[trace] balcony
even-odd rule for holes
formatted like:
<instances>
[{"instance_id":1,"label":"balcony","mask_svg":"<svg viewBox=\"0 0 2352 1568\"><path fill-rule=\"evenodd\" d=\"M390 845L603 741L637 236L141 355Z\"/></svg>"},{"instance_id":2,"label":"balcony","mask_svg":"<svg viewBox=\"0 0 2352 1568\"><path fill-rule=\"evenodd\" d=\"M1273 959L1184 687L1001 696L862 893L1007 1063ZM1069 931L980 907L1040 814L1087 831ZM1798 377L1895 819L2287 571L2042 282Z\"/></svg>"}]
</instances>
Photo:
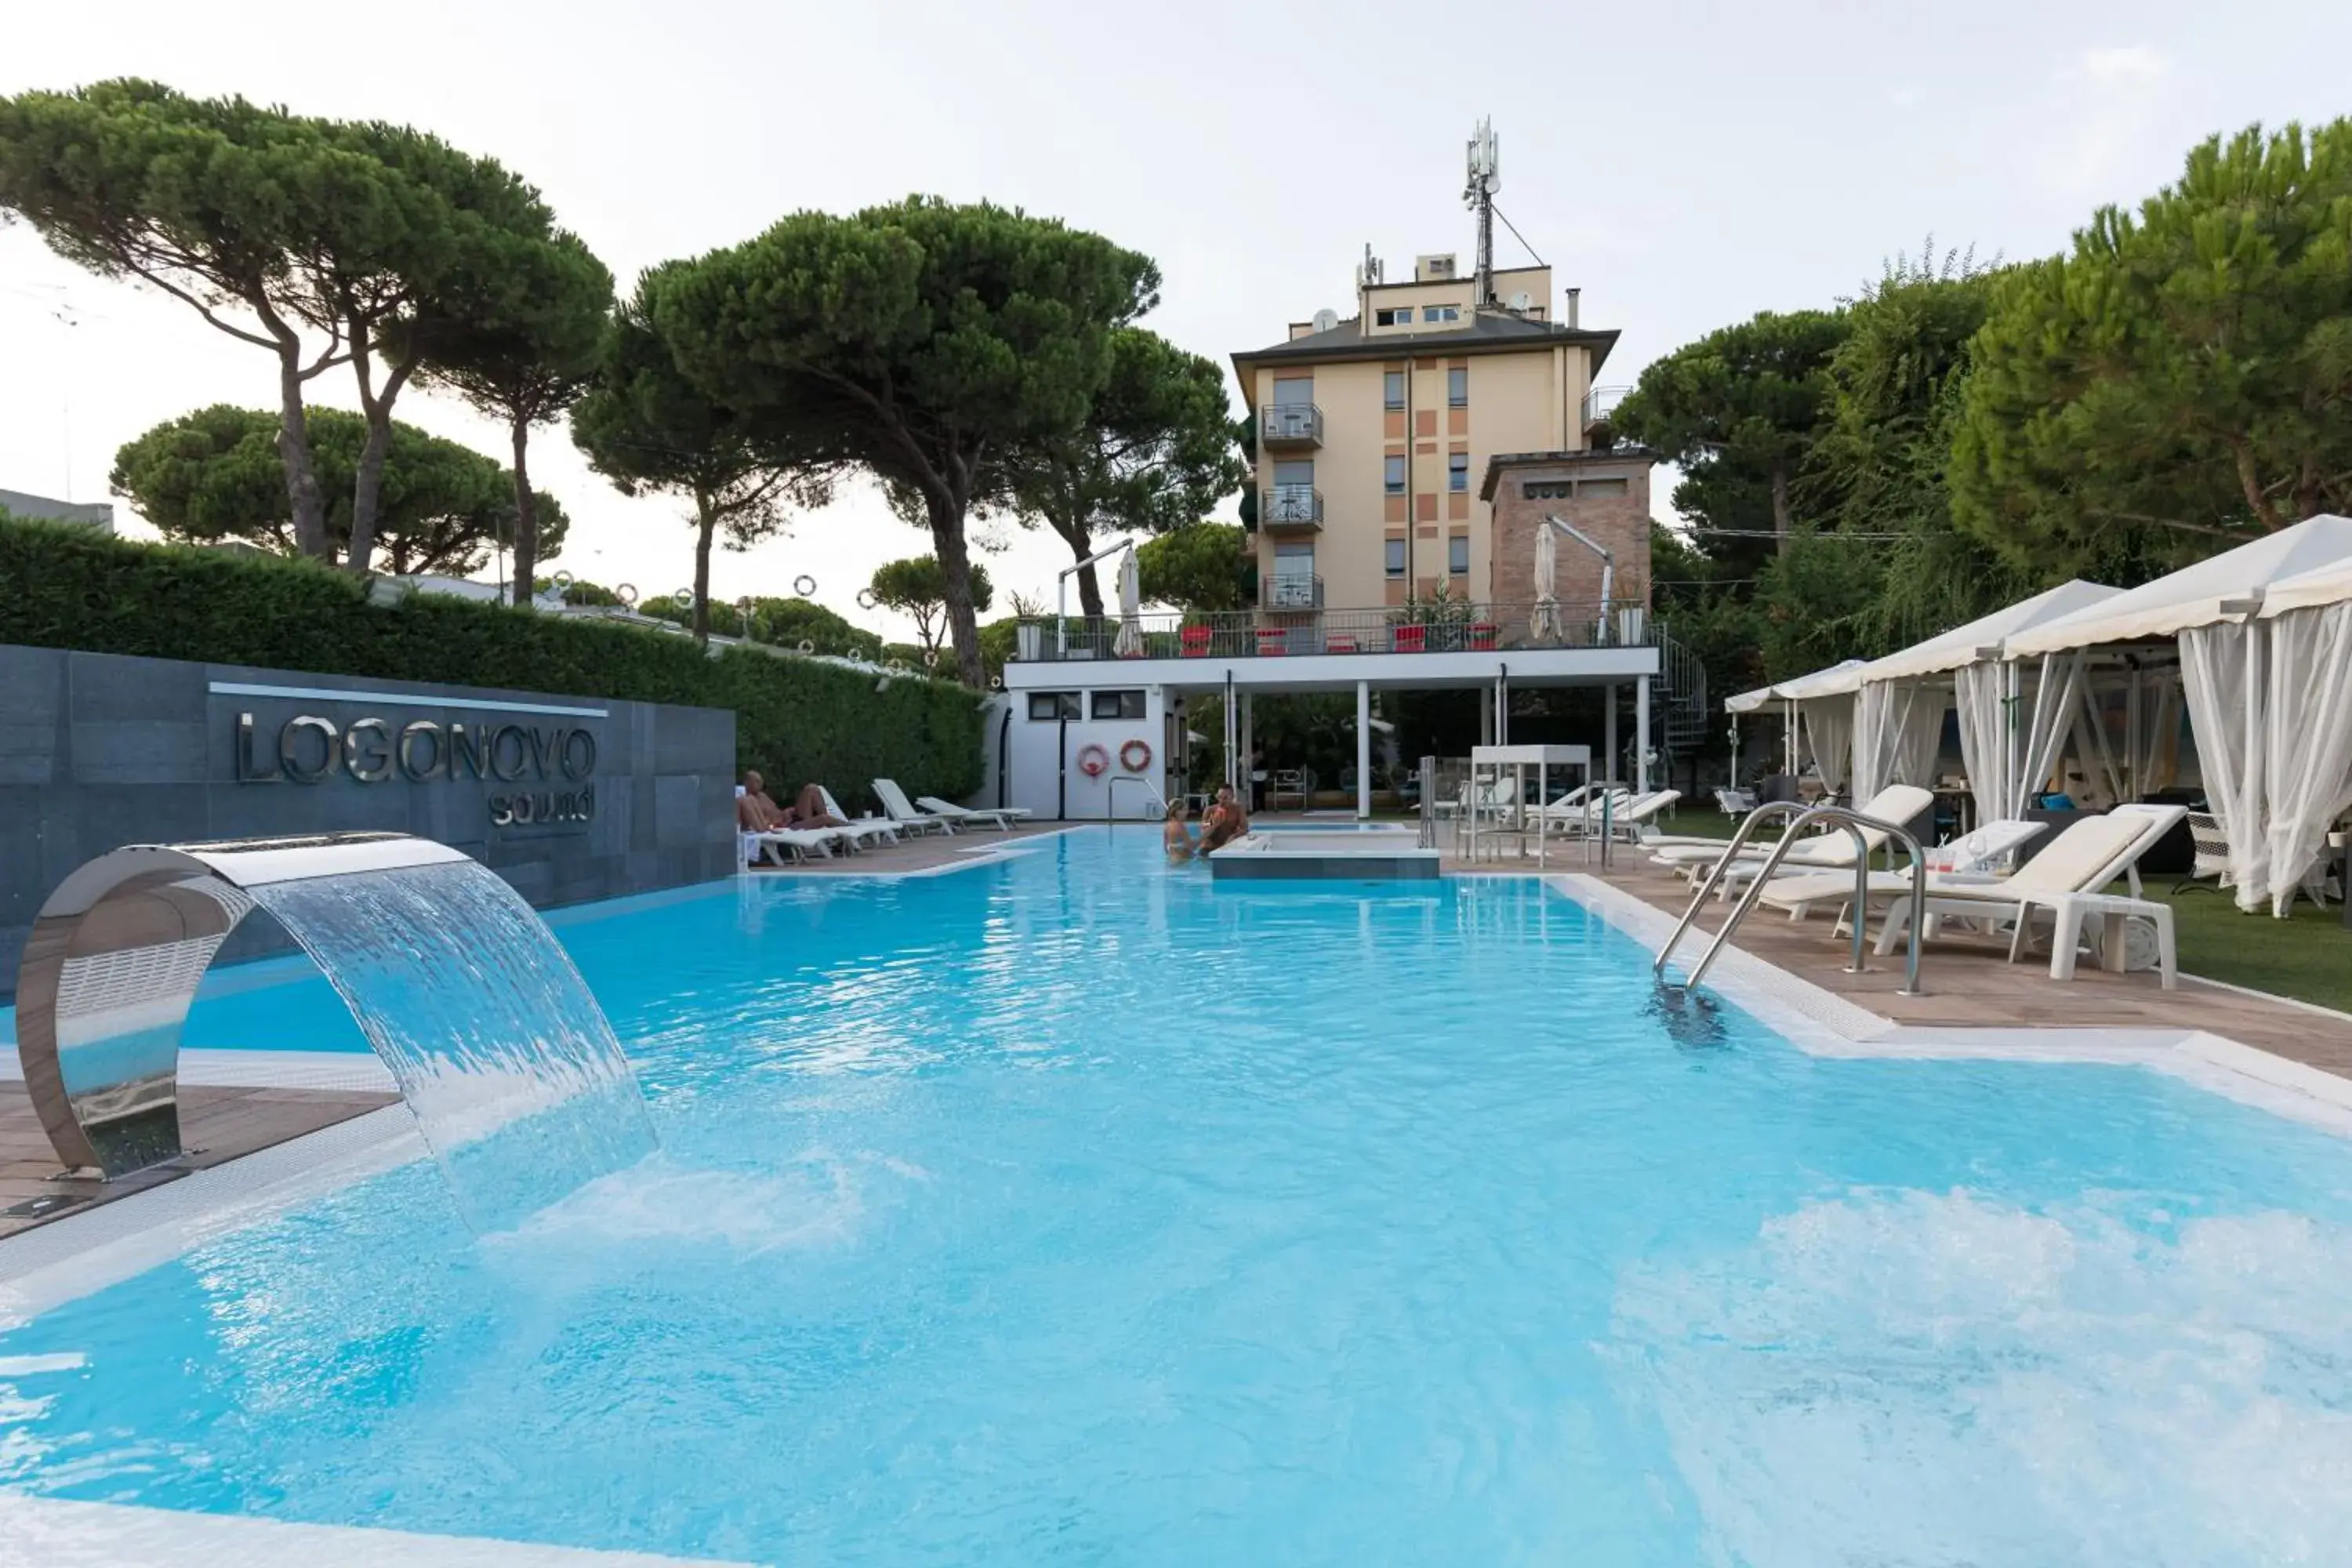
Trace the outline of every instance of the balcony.
<instances>
[{"instance_id":1,"label":"balcony","mask_svg":"<svg viewBox=\"0 0 2352 1568\"><path fill-rule=\"evenodd\" d=\"M1265 530L1286 529L1319 530L1323 525L1324 505L1320 492L1309 484L1279 484L1268 488L1262 493L1258 525Z\"/></svg>"},{"instance_id":2,"label":"balcony","mask_svg":"<svg viewBox=\"0 0 2352 1568\"><path fill-rule=\"evenodd\" d=\"M1614 411L1632 389L1624 385L1590 387L1581 402L1581 429L1593 446L1606 447L1613 444Z\"/></svg>"},{"instance_id":3,"label":"balcony","mask_svg":"<svg viewBox=\"0 0 2352 1568\"><path fill-rule=\"evenodd\" d=\"M1121 651L1122 618L1112 615L1092 624L1074 617L1066 621L1057 644L1051 617L1022 621L1016 638L1014 662L1137 658L1234 658L1353 654L1423 654L1657 646L1659 630L1643 607L1587 603L1490 605L1452 601L1416 607L1327 608L1319 578L1280 574L1262 579L1259 608L1234 612L1150 612L1133 617L1132 635Z\"/></svg>"},{"instance_id":4,"label":"balcony","mask_svg":"<svg viewBox=\"0 0 2352 1568\"><path fill-rule=\"evenodd\" d=\"M1260 443L1268 449L1313 449L1323 442L1323 416L1318 407L1310 404L1275 404L1262 408L1260 418Z\"/></svg>"},{"instance_id":5,"label":"balcony","mask_svg":"<svg viewBox=\"0 0 2352 1568\"><path fill-rule=\"evenodd\" d=\"M1319 576L1293 573L1284 573L1263 578L1259 603L1261 607L1272 611L1319 610L1324 605L1323 584Z\"/></svg>"}]
</instances>

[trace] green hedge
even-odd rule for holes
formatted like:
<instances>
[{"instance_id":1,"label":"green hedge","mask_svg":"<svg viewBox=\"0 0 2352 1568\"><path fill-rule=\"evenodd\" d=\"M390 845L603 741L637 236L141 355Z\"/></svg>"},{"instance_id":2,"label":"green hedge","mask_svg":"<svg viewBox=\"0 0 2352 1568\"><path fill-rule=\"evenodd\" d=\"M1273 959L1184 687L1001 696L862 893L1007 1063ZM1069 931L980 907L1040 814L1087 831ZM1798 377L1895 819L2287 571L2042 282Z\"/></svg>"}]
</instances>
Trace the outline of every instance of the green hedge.
<instances>
[{"instance_id":1,"label":"green hedge","mask_svg":"<svg viewBox=\"0 0 2352 1568\"><path fill-rule=\"evenodd\" d=\"M895 777L910 794L963 797L982 784L981 700L961 685L917 677L880 678L818 661L732 647L710 657L682 637L607 623L566 619L440 595L415 595L391 607L370 605L365 582L317 563L121 541L84 529L0 516L0 643L718 708L736 711L739 766L760 768L779 798L810 780L824 782L852 808L871 800L871 778Z\"/></svg>"}]
</instances>

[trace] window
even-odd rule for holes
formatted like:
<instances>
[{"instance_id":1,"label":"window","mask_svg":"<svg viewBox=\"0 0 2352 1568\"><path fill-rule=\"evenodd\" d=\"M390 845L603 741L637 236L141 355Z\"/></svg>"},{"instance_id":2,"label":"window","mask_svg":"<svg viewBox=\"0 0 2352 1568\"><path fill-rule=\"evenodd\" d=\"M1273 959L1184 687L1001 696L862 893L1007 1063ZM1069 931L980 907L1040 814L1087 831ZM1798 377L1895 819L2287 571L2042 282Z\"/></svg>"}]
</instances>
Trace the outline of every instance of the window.
<instances>
[{"instance_id":1,"label":"window","mask_svg":"<svg viewBox=\"0 0 2352 1568\"><path fill-rule=\"evenodd\" d=\"M1413 309L1409 307L1381 309L1375 310L1375 323L1381 326L1402 326L1412 324L1413 317Z\"/></svg>"},{"instance_id":2,"label":"window","mask_svg":"<svg viewBox=\"0 0 2352 1568\"><path fill-rule=\"evenodd\" d=\"M1278 406L1304 406L1312 405L1314 382L1311 377L1278 378L1274 383L1274 404Z\"/></svg>"},{"instance_id":3,"label":"window","mask_svg":"<svg viewBox=\"0 0 2352 1568\"><path fill-rule=\"evenodd\" d=\"M1063 719L1076 721L1083 718L1079 692L1039 692L1030 693L1028 712L1030 720L1036 721L1056 721Z\"/></svg>"},{"instance_id":4,"label":"window","mask_svg":"<svg viewBox=\"0 0 2352 1568\"><path fill-rule=\"evenodd\" d=\"M1466 367L1453 367L1447 371L1448 405L1454 407L1465 407L1468 401Z\"/></svg>"},{"instance_id":5,"label":"window","mask_svg":"<svg viewBox=\"0 0 2352 1568\"><path fill-rule=\"evenodd\" d=\"M1384 372L1384 408L1391 411L1403 409L1405 405L1405 373L1402 371Z\"/></svg>"},{"instance_id":6,"label":"window","mask_svg":"<svg viewBox=\"0 0 2352 1568\"><path fill-rule=\"evenodd\" d=\"M1425 323L1448 322L1459 321L1459 307L1454 305L1431 305L1423 308L1422 320Z\"/></svg>"},{"instance_id":7,"label":"window","mask_svg":"<svg viewBox=\"0 0 2352 1568\"><path fill-rule=\"evenodd\" d=\"M1579 492L1581 496L1596 498L1604 497L1622 497L1628 493L1628 480L1622 477L1610 479L1585 479L1580 483Z\"/></svg>"},{"instance_id":8,"label":"window","mask_svg":"<svg viewBox=\"0 0 2352 1568\"><path fill-rule=\"evenodd\" d=\"M1096 690L1091 695L1091 710L1094 720L1143 720L1146 716L1145 693L1139 689L1123 690Z\"/></svg>"},{"instance_id":9,"label":"window","mask_svg":"<svg viewBox=\"0 0 2352 1568\"><path fill-rule=\"evenodd\" d=\"M1552 481L1543 482L1528 481L1522 485L1523 497L1532 500L1564 500L1569 498L1571 492L1571 485L1565 481Z\"/></svg>"},{"instance_id":10,"label":"window","mask_svg":"<svg viewBox=\"0 0 2352 1568\"><path fill-rule=\"evenodd\" d=\"M1448 570L1452 575L1466 575L1470 569L1470 541L1467 536L1456 534L1448 539Z\"/></svg>"},{"instance_id":11,"label":"window","mask_svg":"<svg viewBox=\"0 0 2352 1568\"><path fill-rule=\"evenodd\" d=\"M1314 467L1312 459L1285 459L1275 462L1273 466L1273 481L1276 487L1295 486L1311 488L1314 481Z\"/></svg>"},{"instance_id":12,"label":"window","mask_svg":"<svg viewBox=\"0 0 2352 1568\"><path fill-rule=\"evenodd\" d=\"M1405 493L1407 482L1407 458L1401 454L1387 456L1384 459L1384 486L1386 494L1401 496Z\"/></svg>"},{"instance_id":13,"label":"window","mask_svg":"<svg viewBox=\"0 0 2352 1568\"><path fill-rule=\"evenodd\" d=\"M1448 458L1449 490L1458 492L1466 491L1469 468L1469 458L1467 453L1452 453Z\"/></svg>"},{"instance_id":14,"label":"window","mask_svg":"<svg viewBox=\"0 0 2352 1568\"><path fill-rule=\"evenodd\" d=\"M1390 538L1385 541L1385 575L1392 579L1402 579L1406 571L1406 541L1402 538Z\"/></svg>"}]
</instances>

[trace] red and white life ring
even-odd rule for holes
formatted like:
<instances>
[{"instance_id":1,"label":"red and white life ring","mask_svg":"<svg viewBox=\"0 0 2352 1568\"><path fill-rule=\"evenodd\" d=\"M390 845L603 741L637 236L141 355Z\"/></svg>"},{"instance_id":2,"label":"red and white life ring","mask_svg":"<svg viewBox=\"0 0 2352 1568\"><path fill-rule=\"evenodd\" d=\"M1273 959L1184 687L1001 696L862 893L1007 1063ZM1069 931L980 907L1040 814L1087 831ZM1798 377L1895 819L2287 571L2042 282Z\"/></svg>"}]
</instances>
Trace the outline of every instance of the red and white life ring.
<instances>
[{"instance_id":1,"label":"red and white life ring","mask_svg":"<svg viewBox=\"0 0 2352 1568\"><path fill-rule=\"evenodd\" d=\"M1129 773L1142 773L1149 768L1153 757L1152 748L1140 737L1127 741L1120 748L1118 758L1121 767Z\"/></svg>"},{"instance_id":2,"label":"red and white life ring","mask_svg":"<svg viewBox=\"0 0 2352 1568\"><path fill-rule=\"evenodd\" d=\"M1099 777L1108 770L1111 758L1106 748L1097 743L1088 743L1079 750L1076 760L1080 771L1090 778Z\"/></svg>"}]
</instances>

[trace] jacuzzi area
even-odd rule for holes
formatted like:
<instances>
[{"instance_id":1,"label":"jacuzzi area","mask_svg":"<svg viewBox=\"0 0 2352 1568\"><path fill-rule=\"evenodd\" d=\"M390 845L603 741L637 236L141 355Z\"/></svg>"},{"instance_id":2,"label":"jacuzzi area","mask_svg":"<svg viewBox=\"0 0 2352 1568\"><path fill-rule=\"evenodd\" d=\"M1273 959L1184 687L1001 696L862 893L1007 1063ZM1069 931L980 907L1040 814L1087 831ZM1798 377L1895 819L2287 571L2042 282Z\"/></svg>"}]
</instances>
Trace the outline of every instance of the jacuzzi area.
<instances>
[{"instance_id":1,"label":"jacuzzi area","mask_svg":"<svg viewBox=\"0 0 2352 1568\"><path fill-rule=\"evenodd\" d=\"M1208 856L1213 877L1219 880L1287 879L1387 880L1434 880L1439 875L1440 851L1421 846L1416 830L1400 824L1334 823L1256 829Z\"/></svg>"}]
</instances>

